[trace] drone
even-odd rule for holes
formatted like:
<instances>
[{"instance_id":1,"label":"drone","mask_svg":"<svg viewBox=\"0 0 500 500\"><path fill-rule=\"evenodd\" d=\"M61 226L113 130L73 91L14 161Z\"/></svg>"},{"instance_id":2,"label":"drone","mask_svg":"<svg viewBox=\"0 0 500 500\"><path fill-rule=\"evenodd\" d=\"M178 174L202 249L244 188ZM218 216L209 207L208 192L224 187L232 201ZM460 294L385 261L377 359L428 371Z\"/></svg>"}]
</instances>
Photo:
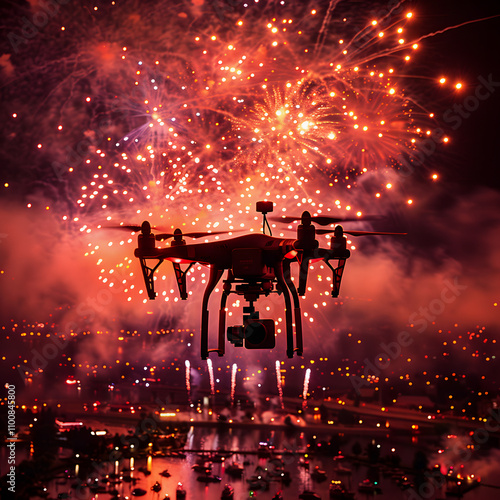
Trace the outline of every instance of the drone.
<instances>
[{"instance_id":1,"label":"drone","mask_svg":"<svg viewBox=\"0 0 500 500\"><path fill-rule=\"evenodd\" d=\"M345 231L339 222L358 221L360 217L353 218L312 215L305 210L300 217L288 216L277 217L271 220L289 224L298 221L296 239L273 237L266 215L273 211L274 204L270 201L258 201L255 210L263 214L263 231L212 242L187 244L184 237L196 238L224 234L228 231L202 232L183 232L178 228L172 233L154 233L150 223L145 221L140 225L121 225L117 227L138 233L138 246L133 253L140 263L148 297L152 300L156 298L154 273L165 260L172 263L180 297L184 301L188 298L186 280L187 272L197 263L210 268L209 278L202 299L201 324L201 359L206 360L211 352L216 352L220 358L225 355L225 338L236 347L244 347L248 349L271 349L275 347L275 321L271 319L261 319L254 305L259 298L275 293L283 296L285 311L287 357L292 359L295 354L302 356L303 352L302 316L299 298L305 296L306 292L309 266L314 262L323 261L333 272L331 296L338 298L346 261L350 256L345 233L352 236L373 235L403 235L407 233L368 231ZM209 349L209 298L226 271L220 303L217 348ZM243 322L239 325L226 327L226 304L230 293L242 296L248 305L243 307ZM329 248L320 248L316 235L331 234ZM294 262L298 264L298 288L292 279L291 266ZM172 240L169 247L161 248L156 247L156 241ZM324 226L335 225L335 228L317 229L315 225Z\"/></svg>"}]
</instances>

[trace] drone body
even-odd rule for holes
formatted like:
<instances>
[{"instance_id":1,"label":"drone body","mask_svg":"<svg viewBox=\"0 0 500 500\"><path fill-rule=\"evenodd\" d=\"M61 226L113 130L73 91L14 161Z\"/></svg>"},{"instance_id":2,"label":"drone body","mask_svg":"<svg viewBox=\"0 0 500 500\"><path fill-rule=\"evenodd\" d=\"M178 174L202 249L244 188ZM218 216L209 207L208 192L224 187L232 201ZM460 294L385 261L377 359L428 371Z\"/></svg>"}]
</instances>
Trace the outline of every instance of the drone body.
<instances>
[{"instance_id":1,"label":"drone body","mask_svg":"<svg viewBox=\"0 0 500 500\"><path fill-rule=\"evenodd\" d=\"M139 258L149 299L155 299L154 273L164 260L172 262L181 299L187 299L186 274L196 262L210 267L210 275L202 300L201 333L201 357L206 360L212 351L223 357L225 351L227 298L231 294L242 295L249 305L243 307L243 325L228 327L227 339L237 347L244 346L248 349L267 349L275 347L275 324L273 319L260 319L254 305L260 296L267 296L273 293L283 295L285 311L287 346L287 357L292 358L295 353L302 355L303 349L300 300L299 296L305 296L309 266L311 262L322 261L333 271L332 297L338 297L345 263L350 256L342 226L338 225L334 229L316 230L312 222L323 225L349 220L323 216L311 216L306 210L300 218L287 217L276 220L287 222L299 220L296 239L277 238L266 234L266 212L272 212L272 202L257 202L257 208L264 216L264 233L253 233L216 242L187 244L183 236L197 237L221 233L182 233L178 228L171 234L153 234L149 222L145 221L140 228L135 256ZM210 296L226 271L219 310L218 345L216 349L208 349L208 304ZM320 248L315 235L333 233L330 242L330 248ZM291 275L291 265L294 261L299 264L299 281L297 289ZM171 245L165 248L156 248L156 241L173 238ZM355 236L371 234L404 234L354 231L345 232ZM140 226L120 226L137 232ZM332 260L337 262L335 268L330 264ZM158 261L153 265L149 260Z\"/></svg>"}]
</instances>

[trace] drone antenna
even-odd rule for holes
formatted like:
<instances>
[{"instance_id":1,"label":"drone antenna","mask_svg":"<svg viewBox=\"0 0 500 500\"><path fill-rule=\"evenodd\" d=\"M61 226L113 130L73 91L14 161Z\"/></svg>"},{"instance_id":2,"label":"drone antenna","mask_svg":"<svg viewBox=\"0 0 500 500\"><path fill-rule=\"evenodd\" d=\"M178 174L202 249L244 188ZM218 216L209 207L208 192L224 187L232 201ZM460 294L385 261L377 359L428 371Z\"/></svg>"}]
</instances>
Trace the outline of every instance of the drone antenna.
<instances>
[{"instance_id":1,"label":"drone antenna","mask_svg":"<svg viewBox=\"0 0 500 500\"><path fill-rule=\"evenodd\" d=\"M263 215L263 234L265 234L265 231L266 225L269 231L269 235L272 236L272 232L269 224L265 212Z\"/></svg>"},{"instance_id":2,"label":"drone antenna","mask_svg":"<svg viewBox=\"0 0 500 500\"><path fill-rule=\"evenodd\" d=\"M271 228L267 219L266 214L270 212L273 212L273 205L274 205L272 201L258 201L256 204L256 211L257 211L263 214L263 234L266 234L266 225L269 231L269 235L272 236L272 233Z\"/></svg>"}]
</instances>

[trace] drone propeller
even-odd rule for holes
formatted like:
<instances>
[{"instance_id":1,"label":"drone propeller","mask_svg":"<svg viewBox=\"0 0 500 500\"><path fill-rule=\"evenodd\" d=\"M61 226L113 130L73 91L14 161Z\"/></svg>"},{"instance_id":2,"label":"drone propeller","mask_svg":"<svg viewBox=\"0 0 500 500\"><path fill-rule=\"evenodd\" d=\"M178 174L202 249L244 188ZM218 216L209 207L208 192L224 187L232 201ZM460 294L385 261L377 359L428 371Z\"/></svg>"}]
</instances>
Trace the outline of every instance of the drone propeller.
<instances>
[{"instance_id":1,"label":"drone propeller","mask_svg":"<svg viewBox=\"0 0 500 500\"><path fill-rule=\"evenodd\" d=\"M155 235L156 240L159 241L165 240L170 238L174 238L179 235L184 236L195 238L200 238L200 237L216 235L222 234L226 234L233 231L220 231L206 232L208 231L200 232L190 232L184 233L179 230L175 230L180 232L168 233L161 233Z\"/></svg>"},{"instance_id":2,"label":"drone propeller","mask_svg":"<svg viewBox=\"0 0 500 500\"><path fill-rule=\"evenodd\" d=\"M161 233L155 235L155 240L160 241L165 240L170 238L174 238L177 236L185 236L194 238L198 238L206 236L226 234L232 231L216 231L208 232L210 231L189 232L183 233L180 229L176 229L173 233ZM123 229L129 231L137 232L141 232L144 234L151 234L151 226L148 221L144 221L141 225L125 225L111 226L111 228L118 229Z\"/></svg>"},{"instance_id":3,"label":"drone propeller","mask_svg":"<svg viewBox=\"0 0 500 500\"><path fill-rule=\"evenodd\" d=\"M340 222L361 221L379 220L384 217L373 215L362 216L356 217L338 217L318 215L314 216L309 215L308 218L310 221L323 226L333 224ZM280 222L289 223L297 221L302 221L304 218L304 213L303 216L298 217L292 216L285 216L272 218L273 221Z\"/></svg>"},{"instance_id":4,"label":"drone propeller","mask_svg":"<svg viewBox=\"0 0 500 500\"><path fill-rule=\"evenodd\" d=\"M113 229L122 229L130 231L137 232L141 231L143 228L143 226L141 225L115 225L111 226L107 226ZM151 227L150 225L150 229L151 231Z\"/></svg>"},{"instance_id":5,"label":"drone propeller","mask_svg":"<svg viewBox=\"0 0 500 500\"><path fill-rule=\"evenodd\" d=\"M407 235L407 233L393 232L368 231L361 231L343 230L342 232L349 235L354 236L359 236L380 235ZM317 229L315 234L325 234L334 233L336 229Z\"/></svg>"}]
</instances>

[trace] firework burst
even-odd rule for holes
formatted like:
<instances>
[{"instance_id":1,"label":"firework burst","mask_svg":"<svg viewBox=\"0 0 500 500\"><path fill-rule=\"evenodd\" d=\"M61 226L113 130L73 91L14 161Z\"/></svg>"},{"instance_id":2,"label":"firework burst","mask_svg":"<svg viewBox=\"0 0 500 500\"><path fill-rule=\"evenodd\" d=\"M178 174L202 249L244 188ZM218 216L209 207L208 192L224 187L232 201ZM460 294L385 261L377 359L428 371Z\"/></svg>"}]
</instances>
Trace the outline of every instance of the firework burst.
<instances>
[{"instance_id":1,"label":"firework burst","mask_svg":"<svg viewBox=\"0 0 500 500\"><path fill-rule=\"evenodd\" d=\"M141 222L145 217L167 230L177 227L193 229L254 230L260 225L253 212L256 200L270 199L283 211L300 211L304 206L318 213L372 210L389 185L387 173L397 171L400 158L410 159L428 131L429 114L408 94L402 76L420 44L406 40L406 24L414 18L401 8L371 19L350 10L346 2L326 2L315 8L306 3L253 2L236 6L226 2L186 4L155 2L147 5L130 2L92 9L80 6L77 13L61 10L59 20L40 35L50 50L33 67L33 73L46 77L45 97L38 106L39 114L47 105L56 110L46 119L48 133L38 141L38 152L49 158L66 195L56 209L86 237L87 255L96 259L100 281L116 287L116 275L128 301L144 300L140 279L132 264L134 236L119 238L108 226ZM374 197L361 199L354 192L361 176L369 177ZM189 275L194 287L207 279L197 265ZM165 301L174 300L174 289L164 295ZM66 49L61 55L55 42L64 42Z\"/></svg>"}]
</instances>

